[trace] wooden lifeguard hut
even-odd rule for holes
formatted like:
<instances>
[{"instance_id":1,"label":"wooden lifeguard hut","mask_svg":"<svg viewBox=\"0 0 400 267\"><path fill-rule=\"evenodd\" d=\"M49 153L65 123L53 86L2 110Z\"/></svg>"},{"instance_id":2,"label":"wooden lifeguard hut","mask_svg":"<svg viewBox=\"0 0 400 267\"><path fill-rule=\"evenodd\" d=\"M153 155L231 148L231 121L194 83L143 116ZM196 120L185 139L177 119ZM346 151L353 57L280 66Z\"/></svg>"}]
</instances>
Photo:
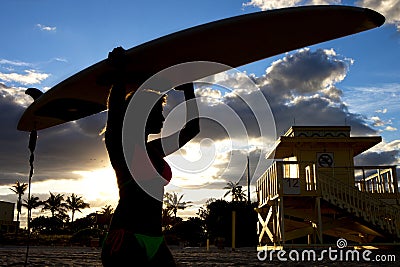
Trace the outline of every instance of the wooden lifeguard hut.
<instances>
[{"instance_id":1,"label":"wooden lifeguard hut","mask_svg":"<svg viewBox=\"0 0 400 267\"><path fill-rule=\"evenodd\" d=\"M267 246L279 247L294 244L323 244L334 238L344 238L349 241L359 244L384 243L392 243L400 240L400 210L399 195L396 171L396 166L354 166L354 157L381 142L381 137L377 136L359 137L350 136L350 126L293 126L282 136L277 140L272 151L267 157L276 160L257 181L256 186L258 201L258 221L259 249L263 250Z\"/></svg>"}]
</instances>

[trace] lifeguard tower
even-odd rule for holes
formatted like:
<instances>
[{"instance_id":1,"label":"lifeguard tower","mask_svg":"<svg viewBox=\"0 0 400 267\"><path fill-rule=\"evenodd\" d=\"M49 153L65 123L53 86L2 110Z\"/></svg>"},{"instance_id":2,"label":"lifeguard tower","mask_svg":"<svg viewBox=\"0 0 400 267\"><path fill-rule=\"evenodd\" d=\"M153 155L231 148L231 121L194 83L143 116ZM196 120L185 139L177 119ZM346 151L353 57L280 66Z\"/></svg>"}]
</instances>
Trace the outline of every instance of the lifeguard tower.
<instances>
[{"instance_id":1,"label":"lifeguard tower","mask_svg":"<svg viewBox=\"0 0 400 267\"><path fill-rule=\"evenodd\" d=\"M381 142L381 137L377 136L359 137L350 137L351 128L347 126L326 126L322 127L308 126L293 126L282 136L278 139L268 158L276 160L271 166L257 181L256 186L258 201L258 221L259 249L263 250L267 246L277 247L294 244L323 244L331 239L344 238L349 241L359 244L384 243L392 243L400 240L400 210L399 195L396 171L396 166L354 166L354 157Z\"/></svg>"}]
</instances>

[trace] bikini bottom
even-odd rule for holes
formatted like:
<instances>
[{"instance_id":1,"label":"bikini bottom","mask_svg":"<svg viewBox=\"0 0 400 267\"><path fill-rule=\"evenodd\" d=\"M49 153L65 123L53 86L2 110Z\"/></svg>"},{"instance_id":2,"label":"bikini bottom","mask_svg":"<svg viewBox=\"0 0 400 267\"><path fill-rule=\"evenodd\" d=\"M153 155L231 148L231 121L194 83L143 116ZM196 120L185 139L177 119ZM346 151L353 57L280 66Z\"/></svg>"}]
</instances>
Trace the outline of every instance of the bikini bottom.
<instances>
[{"instance_id":1,"label":"bikini bottom","mask_svg":"<svg viewBox=\"0 0 400 267\"><path fill-rule=\"evenodd\" d=\"M102 258L103 266L176 266L173 257L166 244L163 236L150 236L142 234L134 233L131 231L124 229L116 229L109 232L104 242L102 252Z\"/></svg>"}]
</instances>

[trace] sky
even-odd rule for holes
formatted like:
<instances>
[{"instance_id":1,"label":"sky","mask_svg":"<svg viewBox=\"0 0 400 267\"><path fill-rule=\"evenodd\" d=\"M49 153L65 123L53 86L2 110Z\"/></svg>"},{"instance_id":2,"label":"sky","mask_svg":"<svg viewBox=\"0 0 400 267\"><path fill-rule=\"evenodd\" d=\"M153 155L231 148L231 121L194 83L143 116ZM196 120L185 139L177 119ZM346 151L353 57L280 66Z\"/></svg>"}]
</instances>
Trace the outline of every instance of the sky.
<instances>
[{"instance_id":1,"label":"sky","mask_svg":"<svg viewBox=\"0 0 400 267\"><path fill-rule=\"evenodd\" d=\"M17 196L8 188L17 181L27 182L29 168L28 133L15 130L19 118L32 101L23 92L32 86L44 91L79 71L105 58L114 47L121 46L127 49L176 31L228 17L285 7L318 4L337 4L368 7L380 12L386 17L386 23L380 28L286 53L246 65L230 72L211 77L196 84L199 108L209 119L202 120L200 134L177 153L166 158L173 168L173 178L166 191L184 194L183 200L193 202L193 206L177 214L183 217L193 216L208 198L222 198L226 191L222 189L229 180L245 185L246 164L248 155L253 184L267 165L263 159L276 137L282 135L291 125L351 125L353 135L380 135L383 139L382 143L356 158L356 164L370 165L387 164L399 164L400 124L398 117L400 109L400 66L399 59L400 37L400 0L379 1L369 0L352 1L338 0L264 0L140 1L92 0L82 1L18 0L3 0L1 4L0 29L0 116L2 123L0 134L0 200L16 202ZM98 210L107 205L115 206L119 197L114 174L109 162L103 139L99 134L105 123L106 112L94 116L40 131L36 152L32 194L46 200L50 192L64 194L66 198L71 192L81 196L92 205L76 218ZM166 117L165 134L179 126L179 112L174 112L183 99L179 93L171 92L165 111ZM261 95L265 97L267 105L257 105ZM252 114L240 96L244 97L256 115ZM246 132L240 127L228 127L243 122ZM34 218L42 213L38 210L33 213ZM256 114L266 114L263 120ZM22 222L27 215L23 209ZM254 186L251 190L254 199ZM264 33L260 27L260 36Z\"/></svg>"}]
</instances>

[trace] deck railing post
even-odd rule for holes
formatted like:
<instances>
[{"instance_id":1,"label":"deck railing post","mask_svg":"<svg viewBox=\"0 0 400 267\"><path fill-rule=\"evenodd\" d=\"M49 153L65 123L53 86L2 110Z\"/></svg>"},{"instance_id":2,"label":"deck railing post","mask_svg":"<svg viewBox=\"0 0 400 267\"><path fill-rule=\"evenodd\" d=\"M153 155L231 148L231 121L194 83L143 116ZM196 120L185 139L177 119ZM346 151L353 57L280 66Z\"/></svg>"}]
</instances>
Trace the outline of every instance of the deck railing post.
<instances>
[{"instance_id":1,"label":"deck railing post","mask_svg":"<svg viewBox=\"0 0 400 267\"><path fill-rule=\"evenodd\" d=\"M320 204L321 197L317 197L316 200L317 217L318 223L318 229L317 227L318 233L318 237L320 241L321 244L323 244L323 227L322 223L321 206L321 202Z\"/></svg>"}]
</instances>

